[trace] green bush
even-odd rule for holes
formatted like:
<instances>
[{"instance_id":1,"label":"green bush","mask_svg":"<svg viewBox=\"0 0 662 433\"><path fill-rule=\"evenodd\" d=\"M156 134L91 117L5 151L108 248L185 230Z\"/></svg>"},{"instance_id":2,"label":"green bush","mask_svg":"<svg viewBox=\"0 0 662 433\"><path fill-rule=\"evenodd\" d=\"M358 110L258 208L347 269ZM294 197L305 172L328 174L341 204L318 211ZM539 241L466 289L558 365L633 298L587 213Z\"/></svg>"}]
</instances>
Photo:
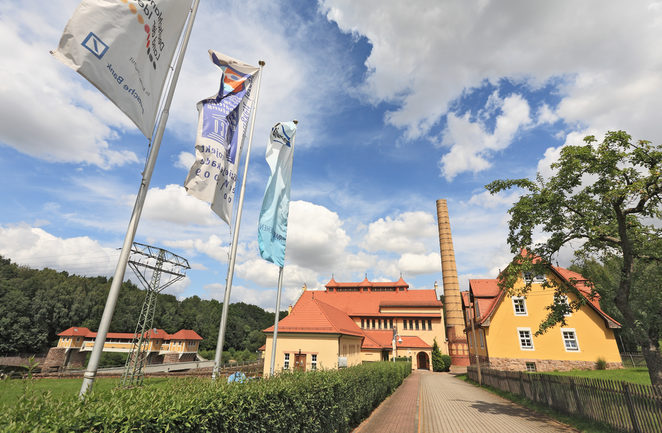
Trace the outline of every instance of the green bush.
<instances>
[{"instance_id":1,"label":"green bush","mask_svg":"<svg viewBox=\"0 0 662 433\"><path fill-rule=\"evenodd\" d=\"M252 381L242 384L229 384L222 380L214 382L201 378L171 379L157 389L146 387L131 389L117 388L107 392L92 392L83 403L74 395L68 398L51 398L49 393L40 394L27 391L15 406L0 412L0 431L16 432L164 432L350 432L382 401L399 386L411 370L411 364L402 362L379 362L356 366L342 370L286 373L269 379Z\"/></svg>"},{"instance_id":2,"label":"green bush","mask_svg":"<svg viewBox=\"0 0 662 433\"><path fill-rule=\"evenodd\" d=\"M443 358L435 338L433 343L432 354L432 363L433 371L437 372L444 371L445 365Z\"/></svg>"},{"instance_id":3,"label":"green bush","mask_svg":"<svg viewBox=\"0 0 662 433\"><path fill-rule=\"evenodd\" d=\"M444 363L444 367L443 371L447 372L450 371L451 361L451 357L448 355L445 354L441 356L441 357Z\"/></svg>"},{"instance_id":4,"label":"green bush","mask_svg":"<svg viewBox=\"0 0 662 433\"><path fill-rule=\"evenodd\" d=\"M595 366L597 370L606 370L607 364L606 360L603 358L601 357L597 359Z\"/></svg>"}]
</instances>

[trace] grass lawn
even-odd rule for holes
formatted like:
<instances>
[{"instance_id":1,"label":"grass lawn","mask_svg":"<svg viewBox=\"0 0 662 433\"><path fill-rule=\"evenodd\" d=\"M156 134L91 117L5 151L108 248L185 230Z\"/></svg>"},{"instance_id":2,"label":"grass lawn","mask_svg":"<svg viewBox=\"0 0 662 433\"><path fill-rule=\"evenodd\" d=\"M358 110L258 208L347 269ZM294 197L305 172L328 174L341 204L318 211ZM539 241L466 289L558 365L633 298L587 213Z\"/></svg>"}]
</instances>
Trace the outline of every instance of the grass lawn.
<instances>
[{"instance_id":1,"label":"grass lawn","mask_svg":"<svg viewBox=\"0 0 662 433\"><path fill-rule=\"evenodd\" d=\"M559 372L544 372L544 374L590 378L622 381L639 384L650 385L651 383L648 369L644 367L638 367L634 368L629 368L610 370L575 370Z\"/></svg>"},{"instance_id":2,"label":"grass lawn","mask_svg":"<svg viewBox=\"0 0 662 433\"><path fill-rule=\"evenodd\" d=\"M13 406L24 393L29 389L37 393L45 393L50 391L53 398L78 395L82 384L82 378L46 378L42 379L25 380L23 379L6 379L0 381L0 408L8 406ZM94 383L93 388L96 391L107 391L119 385L120 378L97 378ZM144 386L158 386L168 380L173 380L168 378L146 378L144 381Z\"/></svg>"}]
</instances>

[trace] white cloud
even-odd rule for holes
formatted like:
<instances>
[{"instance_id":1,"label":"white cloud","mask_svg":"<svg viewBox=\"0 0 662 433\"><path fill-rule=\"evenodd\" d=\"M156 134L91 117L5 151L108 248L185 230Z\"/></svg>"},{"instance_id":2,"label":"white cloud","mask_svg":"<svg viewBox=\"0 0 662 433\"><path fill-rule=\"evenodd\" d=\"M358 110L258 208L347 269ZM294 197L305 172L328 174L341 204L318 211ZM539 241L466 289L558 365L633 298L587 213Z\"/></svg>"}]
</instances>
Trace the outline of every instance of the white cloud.
<instances>
[{"instance_id":1,"label":"white cloud","mask_svg":"<svg viewBox=\"0 0 662 433\"><path fill-rule=\"evenodd\" d=\"M210 209L209 204L187 194L184 188L179 185L171 184L162 188L150 188L146 197L144 209L142 214L145 219L165 221L177 224L194 224L210 226L220 226L219 219ZM135 201L135 197L131 197L131 201Z\"/></svg>"},{"instance_id":2,"label":"white cloud","mask_svg":"<svg viewBox=\"0 0 662 433\"><path fill-rule=\"evenodd\" d=\"M93 276L102 275L111 276L114 272L120 252L115 248L104 247L97 241L86 236L66 238L60 238L51 234L40 228L36 228L24 225L0 227L0 255L22 265L37 268L47 267L58 270L86 276Z\"/></svg>"},{"instance_id":3,"label":"white cloud","mask_svg":"<svg viewBox=\"0 0 662 433\"><path fill-rule=\"evenodd\" d=\"M487 169L491 166L490 160L494 153L508 147L518 131L531 123L529 104L521 95L513 94L501 100L493 101L497 98L491 97L492 101L488 101L488 108L496 104L501 109L501 113L496 119L496 124L493 133L487 131L483 120L472 121L469 113L459 117L452 113L448 114L446 130L444 130L442 144L451 150L443 156L440 162L441 171L448 181L452 180L455 176L468 170L474 173Z\"/></svg>"},{"instance_id":4,"label":"white cloud","mask_svg":"<svg viewBox=\"0 0 662 433\"><path fill-rule=\"evenodd\" d=\"M216 235L211 235L206 240L200 239L194 239L176 240L164 241L163 244L168 247L182 249L186 250L188 255L199 253L205 254L220 263L228 263L229 257L228 258L230 247L226 244L224 245L223 239Z\"/></svg>"},{"instance_id":5,"label":"white cloud","mask_svg":"<svg viewBox=\"0 0 662 433\"><path fill-rule=\"evenodd\" d=\"M406 212L395 218L388 217L379 219L368 226L368 232L364 239L363 246L367 251L386 251L402 253L406 252L422 254L430 250L425 240L434 239L437 232L437 226L432 214L420 211L416 212Z\"/></svg>"},{"instance_id":6,"label":"white cloud","mask_svg":"<svg viewBox=\"0 0 662 433\"><path fill-rule=\"evenodd\" d=\"M658 1L641 1L624 7L620 4L591 0L579 3L569 0L539 3L520 0L493 1L473 0L421 1L414 7L405 2L372 0L358 2L351 0L321 0L321 10L344 31L367 38L372 48L366 61L367 75L363 91L375 103L387 101L396 106L386 117L388 123L404 129L408 139L423 136L448 112L448 105L468 89L480 87L487 81L495 85L503 78L535 87L550 83L556 86L561 100L554 114L570 125L601 130L625 129L636 137L654 139L658 134L659 102L662 98L662 75L658 72L662 58L662 10ZM471 162L484 166L488 160L477 152L463 152L447 160L465 167ZM543 110L540 119L550 122L555 118Z\"/></svg>"},{"instance_id":7,"label":"white cloud","mask_svg":"<svg viewBox=\"0 0 662 433\"><path fill-rule=\"evenodd\" d=\"M318 271L328 272L329 268L339 261L349 243L350 239L342 227L343 223L337 213L331 211L325 207L302 201L291 201L289 214L286 259L290 263Z\"/></svg>"},{"instance_id":8,"label":"white cloud","mask_svg":"<svg viewBox=\"0 0 662 433\"><path fill-rule=\"evenodd\" d=\"M174 166L176 167L185 169L187 172L191 167L195 161L195 154L188 152L180 152L178 156L176 161L174 162Z\"/></svg>"},{"instance_id":9,"label":"white cloud","mask_svg":"<svg viewBox=\"0 0 662 433\"><path fill-rule=\"evenodd\" d=\"M124 131L132 127L132 123L108 100L80 77L50 56L49 52L57 43L61 29L53 27L61 23L54 19L61 16L54 6L34 5L42 11L36 12L25 5L13 5L3 1L0 19L0 47L6 67L0 68L0 105L6 108L0 118L0 142L38 159L96 165L105 169L139 161L134 151L109 147L118 137L118 131ZM21 15L21 20L16 20L16 15Z\"/></svg>"},{"instance_id":10,"label":"white cloud","mask_svg":"<svg viewBox=\"0 0 662 433\"><path fill-rule=\"evenodd\" d=\"M501 192L493 195L488 191L484 191L480 193L472 195L468 202L471 205L475 205L487 209L502 208L505 206L510 207L519 199L520 195L519 191Z\"/></svg>"},{"instance_id":11,"label":"white cloud","mask_svg":"<svg viewBox=\"0 0 662 433\"><path fill-rule=\"evenodd\" d=\"M440 257L440 253L420 254L405 253L400 258L398 262L398 266L401 271L406 274L418 275L425 274L439 273L441 265Z\"/></svg>"}]
</instances>

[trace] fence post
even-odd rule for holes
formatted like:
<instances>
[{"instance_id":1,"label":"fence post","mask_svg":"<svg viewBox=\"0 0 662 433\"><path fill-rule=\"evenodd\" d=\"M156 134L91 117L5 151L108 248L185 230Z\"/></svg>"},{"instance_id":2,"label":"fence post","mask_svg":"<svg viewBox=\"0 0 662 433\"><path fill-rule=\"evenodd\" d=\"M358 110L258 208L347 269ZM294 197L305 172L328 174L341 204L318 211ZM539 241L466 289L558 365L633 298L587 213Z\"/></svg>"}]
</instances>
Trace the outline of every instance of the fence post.
<instances>
[{"instance_id":1,"label":"fence post","mask_svg":"<svg viewBox=\"0 0 662 433\"><path fill-rule=\"evenodd\" d=\"M571 376L570 381L571 387L576 403L577 410L579 414L583 416L584 414L582 403L574 380Z\"/></svg>"},{"instance_id":2,"label":"fence post","mask_svg":"<svg viewBox=\"0 0 662 433\"><path fill-rule=\"evenodd\" d=\"M521 371L519 373L519 378L520 394L521 396L526 397L526 395L523 382L523 376L525 373Z\"/></svg>"},{"instance_id":3,"label":"fence post","mask_svg":"<svg viewBox=\"0 0 662 433\"><path fill-rule=\"evenodd\" d=\"M641 433L641 429L640 429L634 408L630 393L628 384L622 381L621 384L624 391L628 408L629 413L632 421L633 428L635 433Z\"/></svg>"}]
</instances>

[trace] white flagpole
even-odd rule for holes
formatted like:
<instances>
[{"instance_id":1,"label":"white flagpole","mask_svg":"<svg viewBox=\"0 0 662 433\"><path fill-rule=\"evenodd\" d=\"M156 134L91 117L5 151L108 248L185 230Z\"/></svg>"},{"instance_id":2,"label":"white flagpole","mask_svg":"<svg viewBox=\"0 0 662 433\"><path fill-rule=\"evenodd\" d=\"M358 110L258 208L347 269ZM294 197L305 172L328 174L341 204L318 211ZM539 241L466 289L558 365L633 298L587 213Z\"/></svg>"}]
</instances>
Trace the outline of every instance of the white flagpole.
<instances>
[{"instance_id":1,"label":"white flagpole","mask_svg":"<svg viewBox=\"0 0 662 433\"><path fill-rule=\"evenodd\" d=\"M270 365L270 376L274 375L275 360L277 343L278 326L281 298L282 287L283 273L283 267L279 267L279 271L278 286L275 317L273 338Z\"/></svg>"},{"instance_id":2,"label":"white flagpole","mask_svg":"<svg viewBox=\"0 0 662 433\"><path fill-rule=\"evenodd\" d=\"M259 62L259 79L255 99L255 104L252 116L243 174L237 213L233 229L233 237L228 268L222 313L215 355L214 365L212 373L212 380L215 380L219 371L222 359L222 353L225 336L227 319L234 269L236 258L239 231L242 212L245 188L254 128L259 96L260 87L262 79L262 72L265 62L261 60Z\"/></svg>"},{"instance_id":3,"label":"white flagpole","mask_svg":"<svg viewBox=\"0 0 662 433\"><path fill-rule=\"evenodd\" d=\"M171 103L183 60L190 37L193 24L200 0L194 0L189 18L182 42L182 46L176 61L171 83L167 94L162 112L144 171L141 183L114 275L95 341L85 373L79 396L82 400L93 384L97 371L100 358L118 298L120 289L125 273L131 249L147 193L165 129Z\"/></svg>"}]
</instances>

